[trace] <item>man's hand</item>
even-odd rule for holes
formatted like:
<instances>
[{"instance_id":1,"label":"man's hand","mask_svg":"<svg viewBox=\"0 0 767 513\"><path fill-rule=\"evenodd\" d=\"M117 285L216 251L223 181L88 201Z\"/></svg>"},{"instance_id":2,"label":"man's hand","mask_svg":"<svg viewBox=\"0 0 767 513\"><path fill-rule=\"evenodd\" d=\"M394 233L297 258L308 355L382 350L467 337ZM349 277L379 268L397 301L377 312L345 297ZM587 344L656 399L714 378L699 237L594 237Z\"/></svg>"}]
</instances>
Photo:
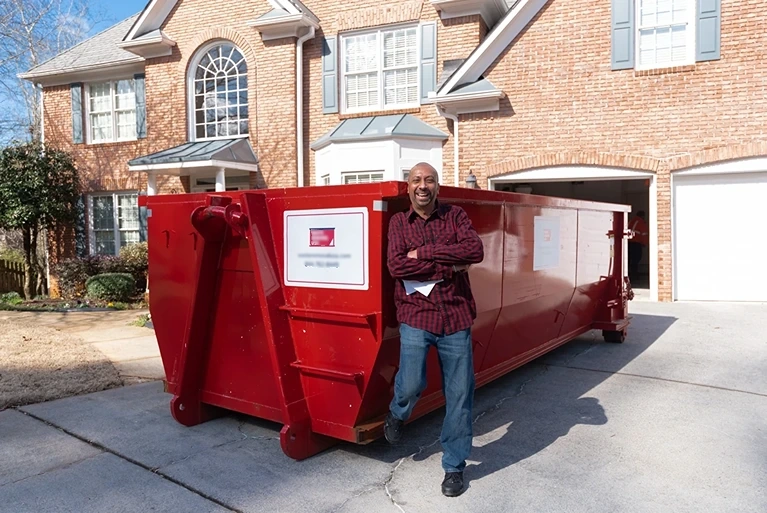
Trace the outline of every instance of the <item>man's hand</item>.
<instances>
[{"instance_id":1,"label":"man's hand","mask_svg":"<svg viewBox=\"0 0 767 513\"><path fill-rule=\"evenodd\" d=\"M468 271L470 267L470 264L464 264L460 265L454 265L454 271L457 272L461 272Z\"/></svg>"},{"instance_id":2,"label":"man's hand","mask_svg":"<svg viewBox=\"0 0 767 513\"><path fill-rule=\"evenodd\" d=\"M418 258L417 253L417 249L412 249L414 250L410 250L407 255L408 258L416 259Z\"/></svg>"}]
</instances>

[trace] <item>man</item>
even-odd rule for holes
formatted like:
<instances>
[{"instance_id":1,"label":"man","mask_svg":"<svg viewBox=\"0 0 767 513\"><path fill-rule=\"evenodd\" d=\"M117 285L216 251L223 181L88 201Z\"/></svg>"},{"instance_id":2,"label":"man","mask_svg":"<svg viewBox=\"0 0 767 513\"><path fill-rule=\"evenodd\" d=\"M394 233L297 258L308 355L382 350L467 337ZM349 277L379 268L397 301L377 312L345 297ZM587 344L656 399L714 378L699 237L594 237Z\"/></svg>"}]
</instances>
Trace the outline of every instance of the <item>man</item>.
<instances>
[{"instance_id":1,"label":"man","mask_svg":"<svg viewBox=\"0 0 767 513\"><path fill-rule=\"evenodd\" d=\"M464 210L459 207L440 203L437 199L439 188L437 171L428 163L419 163L411 169L408 179L408 189L411 205L408 211L396 213L390 221L388 232L388 268L395 281L395 301L400 329L401 349L400 366L396 376L394 394L384 426L385 437L391 444L400 441L404 424L426 386L426 359L430 346L436 346L443 375L443 390L446 400L446 412L440 439L444 450L442 464L445 474L441 491L447 496L457 496L463 492L463 473L472 443L472 406L475 385L471 328L477 313L467 272L470 264L482 262L484 255L483 244Z\"/></svg>"},{"instance_id":2,"label":"man","mask_svg":"<svg viewBox=\"0 0 767 513\"><path fill-rule=\"evenodd\" d=\"M629 277L633 279L637 277L639 270L639 263L643 254L643 247L648 245L648 228L645 219L645 212L641 209L629 223L629 229L634 233L628 243L629 257Z\"/></svg>"}]
</instances>

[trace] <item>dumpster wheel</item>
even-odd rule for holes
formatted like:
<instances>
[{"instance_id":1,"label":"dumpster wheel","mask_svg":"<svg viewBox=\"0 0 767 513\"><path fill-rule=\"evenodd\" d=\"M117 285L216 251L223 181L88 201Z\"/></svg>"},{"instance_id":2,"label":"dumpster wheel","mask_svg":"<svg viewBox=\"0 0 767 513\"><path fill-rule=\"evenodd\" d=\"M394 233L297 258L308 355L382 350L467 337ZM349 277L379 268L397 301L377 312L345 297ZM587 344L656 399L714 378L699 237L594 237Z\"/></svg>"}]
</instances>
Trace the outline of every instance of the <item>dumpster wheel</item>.
<instances>
[{"instance_id":1,"label":"dumpster wheel","mask_svg":"<svg viewBox=\"0 0 767 513\"><path fill-rule=\"evenodd\" d=\"M605 342L612 343L623 343L627 337L626 329L618 331L606 331L606 330L602 332Z\"/></svg>"}]
</instances>

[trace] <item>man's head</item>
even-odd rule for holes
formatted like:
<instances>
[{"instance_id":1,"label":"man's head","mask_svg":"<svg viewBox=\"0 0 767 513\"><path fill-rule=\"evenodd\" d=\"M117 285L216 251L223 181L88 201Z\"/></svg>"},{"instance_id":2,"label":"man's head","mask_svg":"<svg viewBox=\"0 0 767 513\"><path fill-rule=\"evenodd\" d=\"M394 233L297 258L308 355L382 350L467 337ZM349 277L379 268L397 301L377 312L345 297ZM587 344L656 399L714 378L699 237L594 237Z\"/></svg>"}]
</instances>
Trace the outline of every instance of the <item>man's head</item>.
<instances>
[{"instance_id":1,"label":"man's head","mask_svg":"<svg viewBox=\"0 0 767 513\"><path fill-rule=\"evenodd\" d=\"M412 206L417 212L429 214L433 209L439 191L438 174L435 168L428 163L422 162L415 165L410 171L408 181L408 191Z\"/></svg>"}]
</instances>

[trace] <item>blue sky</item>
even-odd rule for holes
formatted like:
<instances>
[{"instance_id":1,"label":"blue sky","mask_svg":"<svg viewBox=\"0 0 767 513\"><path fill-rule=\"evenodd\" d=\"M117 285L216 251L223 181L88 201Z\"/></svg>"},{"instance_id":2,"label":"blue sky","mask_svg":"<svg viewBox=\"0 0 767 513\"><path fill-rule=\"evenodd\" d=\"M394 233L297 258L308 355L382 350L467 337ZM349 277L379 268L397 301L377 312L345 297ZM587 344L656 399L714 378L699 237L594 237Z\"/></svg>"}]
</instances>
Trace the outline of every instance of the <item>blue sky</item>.
<instances>
[{"instance_id":1,"label":"blue sky","mask_svg":"<svg viewBox=\"0 0 767 513\"><path fill-rule=\"evenodd\" d=\"M90 3L93 14L98 18L104 20L92 26L89 35L93 35L126 18L141 11L147 4L149 0L122 0L118 1L112 0L92 0Z\"/></svg>"}]
</instances>

